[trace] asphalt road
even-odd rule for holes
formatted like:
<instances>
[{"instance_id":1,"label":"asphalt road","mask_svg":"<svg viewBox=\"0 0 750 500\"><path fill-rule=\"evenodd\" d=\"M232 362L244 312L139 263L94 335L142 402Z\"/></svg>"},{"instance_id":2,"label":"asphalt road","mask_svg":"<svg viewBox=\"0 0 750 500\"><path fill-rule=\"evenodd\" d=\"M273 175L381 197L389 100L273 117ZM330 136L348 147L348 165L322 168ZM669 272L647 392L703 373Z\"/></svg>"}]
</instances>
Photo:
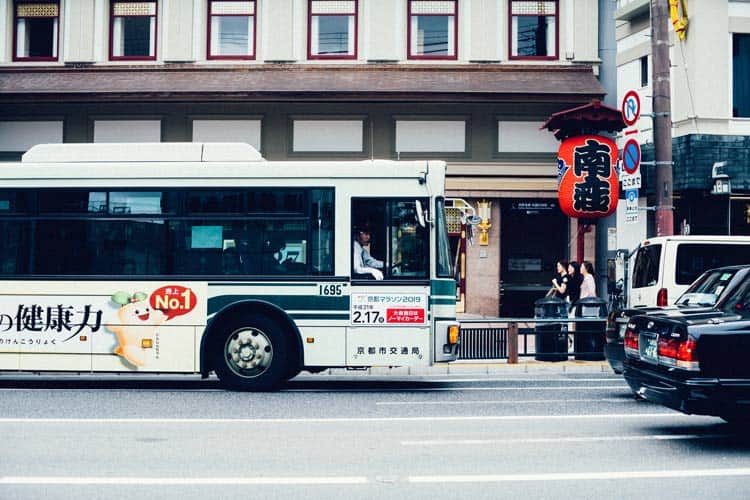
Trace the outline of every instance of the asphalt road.
<instances>
[{"instance_id":1,"label":"asphalt road","mask_svg":"<svg viewBox=\"0 0 750 500\"><path fill-rule=\"evenodd\" d=\"M0 376L0 499L95 499L322 498L573 498L746 499L750 490L750 437L712 417L685 416L649 403L635 401L621 377L607 374L540 373L473 376L444 375L427 377L301 376L278 393L236 393L219 390L215 381L154 379L49 378Z\"/></svg>"}]
</instances>

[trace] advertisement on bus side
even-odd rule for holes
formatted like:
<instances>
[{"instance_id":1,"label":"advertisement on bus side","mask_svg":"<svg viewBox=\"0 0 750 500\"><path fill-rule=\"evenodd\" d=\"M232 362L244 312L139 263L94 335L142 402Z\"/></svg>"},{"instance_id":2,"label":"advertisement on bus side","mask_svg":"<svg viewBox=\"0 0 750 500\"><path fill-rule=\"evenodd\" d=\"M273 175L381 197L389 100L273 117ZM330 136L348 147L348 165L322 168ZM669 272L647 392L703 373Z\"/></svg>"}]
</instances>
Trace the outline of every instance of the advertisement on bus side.
<instances>
[{"instance_id":1,"label":"advertisement on bus side","mask_svg":"<svg viewBox=\"0 0 750 500\"><path fill-rule=\"evenodd\" d=\"M77 355L80 359L90 356L98 358L99 369L111 369L115 371L160 370L191 371L194 365L195 326L206 324L207 283L111 282L86 282L67 285L67 294L59 282L49 284L48 290L40 281L25 287L18 281L18 294L8 293L0 297L0 353ZM82 360L71 364L85 368L87 364ZM53 361L48 363L47 369L56 369Z\"/></svg>"}]
</instances>

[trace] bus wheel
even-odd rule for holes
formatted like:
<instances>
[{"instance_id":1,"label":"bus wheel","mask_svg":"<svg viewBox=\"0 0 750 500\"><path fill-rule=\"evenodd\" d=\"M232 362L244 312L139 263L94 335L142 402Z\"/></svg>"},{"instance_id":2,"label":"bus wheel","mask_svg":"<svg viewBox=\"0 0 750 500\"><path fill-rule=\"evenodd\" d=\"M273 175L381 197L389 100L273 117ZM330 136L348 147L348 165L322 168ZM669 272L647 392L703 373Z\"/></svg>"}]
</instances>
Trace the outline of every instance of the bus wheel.
<instances>
[{"instance_id":1,"label":"bus wheel","mask_svg":"<svg viewBox=\"0 0 750 500\"><path fill-rule=\"evenodd\" d=\"M223 386L229 389L238 390L272 390L285 380L288 369L286 340L283 328L277 323L266 316L254 314L234 319L224 325L214 344L214 361L213 366Z\"/></svg>"}]
</instances>

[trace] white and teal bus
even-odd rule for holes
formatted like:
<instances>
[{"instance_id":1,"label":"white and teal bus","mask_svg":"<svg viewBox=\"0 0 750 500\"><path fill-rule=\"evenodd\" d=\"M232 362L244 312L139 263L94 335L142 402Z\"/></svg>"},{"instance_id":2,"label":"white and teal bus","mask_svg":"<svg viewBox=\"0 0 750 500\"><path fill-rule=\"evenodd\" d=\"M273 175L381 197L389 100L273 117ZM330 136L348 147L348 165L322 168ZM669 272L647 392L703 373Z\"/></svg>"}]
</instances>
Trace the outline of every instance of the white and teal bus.
<instances>
[{"instance_id":1,"label":"white and teal bus","mask_svg":"<svg viewBox=\"0 0 750 500\"><path fill-rule=\"evenodd\" d=\"M438 161L266 161L247 144L160 143L156 144L71 144L34 146L19 163L0 164L0 365L0 371L41 372L216 373L224 387L245 390L270 390L304 370L382 366L423 366L456 360L460 336L455 313L455 284L447 235L444 205L445 163ZM383 280L353 273L353 226L368 225L371 231L370 253L383 262Z\"/></svg>"}]
</instances>

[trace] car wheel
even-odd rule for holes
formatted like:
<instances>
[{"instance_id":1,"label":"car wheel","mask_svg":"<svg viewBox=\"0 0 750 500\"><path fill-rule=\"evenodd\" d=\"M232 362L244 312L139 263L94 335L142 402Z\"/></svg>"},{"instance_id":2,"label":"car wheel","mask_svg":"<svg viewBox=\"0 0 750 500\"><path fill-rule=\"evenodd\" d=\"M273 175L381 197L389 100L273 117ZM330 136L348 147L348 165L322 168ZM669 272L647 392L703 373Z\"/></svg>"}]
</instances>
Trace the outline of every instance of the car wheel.
<instances>
[{"instance_id":1,"label":"car wheel","mask_svg":"<svg viewBox=\"0 0 750 500\"><path fill-rule=\"evenodd\" d=\"M287 342L284 330L278 323L264 315L252 314L230 320L223 325L213 343L213 367L223 386L228 389L239 390L259 391L276 389L285 379L289 371Z\"/></svg>"}]
</instances>

